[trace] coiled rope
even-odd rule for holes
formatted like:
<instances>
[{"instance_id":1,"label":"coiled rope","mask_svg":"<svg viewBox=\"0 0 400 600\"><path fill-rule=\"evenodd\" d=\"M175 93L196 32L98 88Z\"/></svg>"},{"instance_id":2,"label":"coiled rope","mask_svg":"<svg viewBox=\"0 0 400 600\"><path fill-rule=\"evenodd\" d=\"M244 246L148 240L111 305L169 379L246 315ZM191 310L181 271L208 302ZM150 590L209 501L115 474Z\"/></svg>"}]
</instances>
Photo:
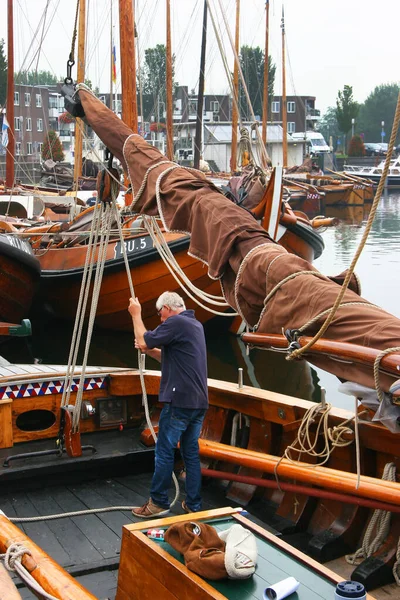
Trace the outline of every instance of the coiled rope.
<instances>
[{"instance_id":1,"label":"coiled rope","mask_svg":"<svg viewBox=\"0 0 400 600\"><path fill-rule=\"evenodd\" d=\"M360 562L377 552L386 539L390 529L391 512L378 509L374 512L366 530L361 547L354 553L345 557L347 562L353 565ZM389 481L396 481L396 467L395 463L387 463L384 468L382 480ZM396 557L397 559L393 568L393 572L397 585L400 585L399 569L400 565L400 540L399 540Z\"/></svg>"}]
</instances>

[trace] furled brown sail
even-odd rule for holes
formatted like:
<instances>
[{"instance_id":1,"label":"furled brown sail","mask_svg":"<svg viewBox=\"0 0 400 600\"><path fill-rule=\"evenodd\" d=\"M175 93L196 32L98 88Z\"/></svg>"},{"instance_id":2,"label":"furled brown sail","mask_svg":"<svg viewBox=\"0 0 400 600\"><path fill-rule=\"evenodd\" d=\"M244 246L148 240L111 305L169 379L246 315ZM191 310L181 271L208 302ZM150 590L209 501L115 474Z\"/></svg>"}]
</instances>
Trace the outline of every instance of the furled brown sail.
<instances>
[{"instance_id":1,"label":"furled brown sail","mask_svg":"<svg viewBox=\"0 0 400 600\"><path fill-rule=\"evenodd\" d=\"M88 122L100 138L122 163L129 174L134 194L138 194L146 177L146 184L135 205L136 211L151 215L160 214L167 229L191 233L189 253L207 264L209 277L220 280L226 298L230 305L241 314L247 323L259 332L279 333L287 329L297 329L332 307L340 289L337 283L320 273L311 264L291 254L270 239L267 233L250 214L224 197L215 186L200 173L178 167L161 176L159 206L156 197L156 183L160 176L173 165L157 150L131 131L118 117L88 91L81 89L79 95ZM372 305L352 291L346 290L341 306L325 335L328 339L356 344L381 350L400 345L400 320L376 306ZM374 387L372 369L345 362L333 361L326 357L313 357L309 360L342 378ZM313 335L320 327L326 314L306 329L305 335ZM383 375L381 384L387 391L395 378Z\"/></svg>"}]
</instances>

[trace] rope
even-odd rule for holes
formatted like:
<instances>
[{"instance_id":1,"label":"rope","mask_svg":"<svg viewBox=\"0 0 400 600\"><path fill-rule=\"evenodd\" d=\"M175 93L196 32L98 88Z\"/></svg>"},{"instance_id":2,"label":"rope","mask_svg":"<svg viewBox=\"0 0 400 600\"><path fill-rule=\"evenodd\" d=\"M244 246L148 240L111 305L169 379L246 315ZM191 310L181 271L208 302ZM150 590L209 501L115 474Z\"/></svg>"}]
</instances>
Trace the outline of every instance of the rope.
<instances>
[{"instance_id":1,"label":"rope","mask_svg":"<svg viewBox=\"0 0 400 600\"><path fill-rule=\"evenodd\" d=\"M378 551L378 550L385 540L390 530L390 526L391 512L379 509L374 511L365 533L361 548L360 548L353 554L345 556L347 562L354 565L356 562L360 562L364 559L369 557ZM387 463L384 468L382 480L389 481L396 481L396 467L395 463ZM395 574L396 580L399 586L400 584ZM374 538L373 536L374 532L376 532Z\"/></svg>"},{"instance_id":2,"label":"rope","mask_svg":"<svg viewBox=\"0 0 400 600\"><path fill-rule=\"evenodd\" d=\"M332 452L335 447L345 447L351 444L353 440L344 440L342 435L354 433L347 425L353 418L346 420L339 425L331 428L328 425L329 414L332 407L329 403L322 402L309 408L306 412L299 427L296 439L293 443L286 448L283 455L278 462L275 468L275 475L280 464L284 457L291 463L298 461L303 453L317 459L322 459L318 464L313 464L307 465L311 468L324 465L329 459ZM316 449L319 442L320 434L323 440L323 448L319 451ZM317 423L313 440L312 438L312 426ZM298 453L296 460L291 453Z\"/></svg>"},{"instance_id":3,"label":"rope","mask_svg":"<svg viewBox=\"0 0 400 600\"><path fill-rule=\"evenodd\" d=\"M384 350L378 354L374 362L373 372L374 374L374 381L379 401L382 402L384 397L384 394L382 390L380 385L379 374L379 369L381 360L387 355L391 353L400 351L400 347L393 347Z\"/></svg>"},{"instance_id":4,"label":"rope","mask_svg":"<svg viewBox=\"0 0 400 600\"><path fill-rule=\"evenodd\" d=\"M29 572L22 564L22 559L25 554L31 556L31 551L20 542L16 542L9 546L5 554L0 554L0 559L3 559L5 566L8 571L16 572L28 588L29 588L39 597L48 600L59 600L56 597L46 592L43 588L33 577Z\"/></svg>"},{"instance_id":5,"label":"rope","mask_svg":"<svg viewBox=\"0 0 400 600\"><path fill-rule=\"evenodd\" d=\"M303 354L323 335L331 323L337 310L340 305L353 273L358 260L365 245L372 227L375 216L389 170L391 157L395 143L400 121L400 94L399 92L390 140L384 167L375 196L364 233L347 273L340 291L330 313L318 332L306 345L299 349L294 350L291 354L287 356L287 360L293 360L300 357Z\"/></svg>"},{"instance_id":6,"label":"rope","mask_svg":"<svg viewBox=\"0 0 400 600\"><path fill-rule=\"evenodd\" d=\"M79 12L79 4L80 0L77 0L75 18L73 33L71 45L70 57L68 58L72 61L74 61L75 47L76 40L77 36L77 28Z\"/></svg>"}]
</instances>

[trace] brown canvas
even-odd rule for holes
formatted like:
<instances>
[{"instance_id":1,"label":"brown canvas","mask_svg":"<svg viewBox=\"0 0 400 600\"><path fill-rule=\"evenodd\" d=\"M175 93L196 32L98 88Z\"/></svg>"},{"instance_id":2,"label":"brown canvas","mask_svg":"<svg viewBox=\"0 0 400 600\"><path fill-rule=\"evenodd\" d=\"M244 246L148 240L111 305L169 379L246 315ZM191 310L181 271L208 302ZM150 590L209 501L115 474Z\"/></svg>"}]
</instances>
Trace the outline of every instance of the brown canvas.
<instances>
[{"instance_id":1,"label":"brown canvas","mask_svg":"<svg viewBox=\"0 0 400 600\"><path fill-rule=\"evenodd\" d=\"M80 96L88 121L102 140L127 167L136 199L135 210L151 215L160 214L167 230L187 232L191 235L189 253L208 265L208 273L211 278L220 280L226 299L232 307L239 312L250 327L257 327L258 332L279 333L287 329L297 329L333 305L340 290L338 283L321 274L308 262L289 253L273 241L252 215L226 198L202 173L180 167L171 170L159 182L161 191L159 207L156 198L156 186L159 176L173 165L155 148L146 143L141 136L132 133L123 122L89 92L81 91ZM372 305L349 289L341 302L349 306L340 308L324 337L374 348L380 350L400 345L400 320ZM313 363L343 378L374 387L372 371L324 357L312 358ZM305 331L306 336L318 332L322 319ZM267 300L268 295L287 277L293 277L285 283ZM136 197L146 176L148 181L141 196ZM382 377L382 388L388 389L389 379ZM294 275L304 271L310 274Z\"/></svg>"}]
</instances>

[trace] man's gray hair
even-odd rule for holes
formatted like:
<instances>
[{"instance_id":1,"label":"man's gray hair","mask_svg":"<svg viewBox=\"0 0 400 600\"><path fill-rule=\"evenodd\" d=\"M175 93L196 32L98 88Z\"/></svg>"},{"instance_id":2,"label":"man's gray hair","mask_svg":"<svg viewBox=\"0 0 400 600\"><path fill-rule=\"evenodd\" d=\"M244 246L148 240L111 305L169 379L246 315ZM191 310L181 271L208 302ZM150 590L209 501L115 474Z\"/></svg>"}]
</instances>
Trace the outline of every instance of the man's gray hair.
<instances>
[{"instance_id":1,"label":"man's gray hair","mask_svg":"<svg viewBox=\"0 0 400 600\"><path fill-rule=\"evenodd\" d=\"M181 309L186 310L185 302L184 302L183 298L176 293L167 291L162 294L158 297L156 304L156 308L159 312L163 306L168 306L172 310L177 310Z\"/></svg>"}]
</instances>

